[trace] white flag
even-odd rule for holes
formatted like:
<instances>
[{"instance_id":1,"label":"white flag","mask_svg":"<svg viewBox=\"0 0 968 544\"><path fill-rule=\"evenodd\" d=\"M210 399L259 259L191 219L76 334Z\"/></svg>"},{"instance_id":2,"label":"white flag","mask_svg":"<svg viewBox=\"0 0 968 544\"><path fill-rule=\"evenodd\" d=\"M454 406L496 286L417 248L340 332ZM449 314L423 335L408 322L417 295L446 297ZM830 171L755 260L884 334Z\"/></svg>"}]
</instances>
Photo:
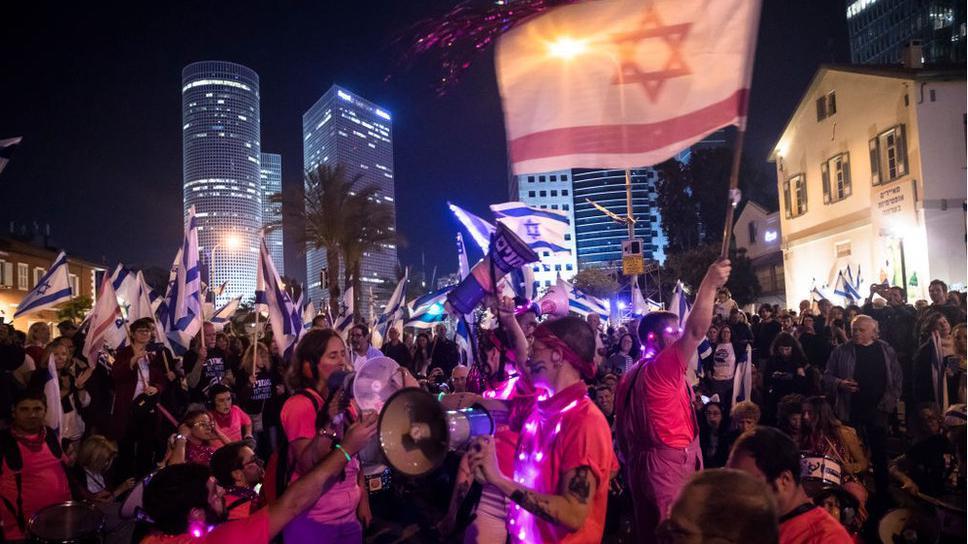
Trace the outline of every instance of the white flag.
<instances>
[{"instance_id":1,"label":"white flag","mask_svg":"<svg viewBox=\"0 0 968 544\"><path fill-rule=\"evenodd\" d=\"M634 168L660 163L721 127L732 125L744 126L760 8L760 0L600 0L557 7L509 31L499 39L496 54L496 69L504 110L509 150L515 174L580 167L599 168Z\"/></svg>"}]
</instances>

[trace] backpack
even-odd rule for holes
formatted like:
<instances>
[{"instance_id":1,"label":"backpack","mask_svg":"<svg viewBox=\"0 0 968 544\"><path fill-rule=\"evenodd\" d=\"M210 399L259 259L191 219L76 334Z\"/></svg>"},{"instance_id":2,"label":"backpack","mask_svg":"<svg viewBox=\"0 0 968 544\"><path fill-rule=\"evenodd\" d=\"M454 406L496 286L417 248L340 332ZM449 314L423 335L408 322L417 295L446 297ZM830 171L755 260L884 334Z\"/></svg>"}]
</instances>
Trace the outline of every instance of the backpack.
<instances>
[{"instance_id":1,"label":"backpack","mask_svg":"<svg viewBox=\"0 0 968 544\"><path fill-rule=\"evenodd\" d=\"M26 522L23 510L22 497L22 479L23 459L17 442L9 429L0 430L0 471L2 471L4 462L9 469L13 472L17 491L16 504L12 504L7 497L2 497L3 507L7 508L17 521L21 533L25 532ZM45 434L46 445L54 456L59 459L63 454L57 433L52 429L48 427Z\"/></svg>"},{"instance_id":2,"label":"backpack","mask_svg":"<svg viewBox=\"0 0 968 544\"><path fill-rule=\"evenodd\" d=\"M283 494L291 478L293 471L289 464L289 439L283 436L275 451L271 454L266 466L264 483L262 488L266 504L273 504ZM318 414L321 407L315 395L304 389L294 393L309 399Z\"/></svg>"}]
</instances>

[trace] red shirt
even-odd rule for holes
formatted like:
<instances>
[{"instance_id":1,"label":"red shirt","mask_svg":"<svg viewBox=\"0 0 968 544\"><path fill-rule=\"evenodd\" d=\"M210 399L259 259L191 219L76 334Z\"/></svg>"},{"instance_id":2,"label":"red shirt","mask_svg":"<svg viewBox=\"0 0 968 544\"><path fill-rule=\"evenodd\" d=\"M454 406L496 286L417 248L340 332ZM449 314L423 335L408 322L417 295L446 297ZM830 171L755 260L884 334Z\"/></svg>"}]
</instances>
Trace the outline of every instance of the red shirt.
<instances>
[{"instance_id":1,"label":"red shirt","mask_svg":"<svg viewBox=\"0 0 968 544\"><path fill-rule=\"evenodd\" d=\"M238 406L233 405L228 414L223 415L214 410L209 413L220 431L233 442L240 441L243 439L242 432L242 426L249 426L251 430L252 421L250 417L246 414Z\"/></svg>"},{"instance_id":2,"label":"red shirt","mask_svg":"<svg viewBox=\"0 0 968 544\"><path fill-rule=\"evenodd\" d=\"M852 544L853 540L842 525L822 508L815 507L802 514L800 514L781 523L779 527L779 544Z\"/></svg>"},{"instance_id":3,"label":"red shirt","mask_svg":"<svg viewBox=\"0 0 968 544\"><path fill-rule=\"evenodd\" d=\"M26 437L32 441L40 440L40 446L35 449L30 448L18 440L18 445L23 462L21 471L22 487L21 495L25 522L29 520L32 515L47 506L71 500L67 476L62 464L62 459L55 457L40 434ZM4 458L0 478L0 495L11 504L17 506L17 489L15 476ZM20 531L13 513L5 506L0 505L0 523L2 523L4 537L7 541L23 539L24 535Z\"/></svg>"},{"instance_id":4,"label":"red shirt","mask_svg":"<svg viewBox=\"0 0 968 544\"><path fill-rule=\"evenodd\" d=\"M236 544L240 543L253 544L269 544L268 509L262 509L251 516L243 519L226 522L218 526L206 535L196 537L187 533L179 535L153 534L147 536L141 540L141 544Z\"/></svg>"},{"instance_id":5,"label":"red shirt","mask_svg":"<svg viewBox=\"0 0 968 544\"><path fill-rule=\"evenodd\" d=\"M633 417L637 427L643 426L640 422L644 421L650 429L635 429L644 435L634 439L634 443L641 443L645 433L650 433L664 445L673 448L684 448L694 441L697 431L694 422L694 417L689 387L685 376L686 364L680 357L676 345L672 345L661 351L652 361L640 362L643 366L632 387L629 411L634 412L638 411L645 412L636 415L624 413L626 394L630 386L629 381L637 375L634 367L626 374L616 391L615 398L616 418Z\"/></svg>"},{"instance_id":6,"label":"red shirt","mask_svg":"<svg viewBox=\"0 0 968 544\"><path fill-rule=\"evenodd\" d=\"M596 492L591 498L591 507L586 521L578 531L572 532L561 526L543 520L522 509L517 505L511 505L507 525L512 542L528 542L597 543L601 541L604 529L609 482L618 465L612 446L611 434L605 417L589 398L585 384L580 382L563 390L553 397L537 403L537 408L526 421L521 432L514 464L514 480L539 493L546 494L559 494L560 480L569 470L587 466L596 482Z\"/></svg>"}]
</instances>

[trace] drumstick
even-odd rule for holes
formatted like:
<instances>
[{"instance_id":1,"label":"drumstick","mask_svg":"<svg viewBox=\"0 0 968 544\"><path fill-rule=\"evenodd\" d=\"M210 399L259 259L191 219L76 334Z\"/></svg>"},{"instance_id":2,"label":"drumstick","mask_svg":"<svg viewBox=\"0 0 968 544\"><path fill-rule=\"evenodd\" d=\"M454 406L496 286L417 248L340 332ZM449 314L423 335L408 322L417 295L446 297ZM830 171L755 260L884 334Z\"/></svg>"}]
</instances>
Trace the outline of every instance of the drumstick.
<instances>
[{"instance_id":1,"label":"drumstick","mask_svg":"<svg viewBox=\"0 0 968 544\"><path fill-rule=\"evenodd\" d=\"M958 506L947 503L928 495L922 493L918 492L913 495L935 506L947 509L953 511L961 513L965 513L967 511L965 509Z\"/></svg>"}]
</instances>

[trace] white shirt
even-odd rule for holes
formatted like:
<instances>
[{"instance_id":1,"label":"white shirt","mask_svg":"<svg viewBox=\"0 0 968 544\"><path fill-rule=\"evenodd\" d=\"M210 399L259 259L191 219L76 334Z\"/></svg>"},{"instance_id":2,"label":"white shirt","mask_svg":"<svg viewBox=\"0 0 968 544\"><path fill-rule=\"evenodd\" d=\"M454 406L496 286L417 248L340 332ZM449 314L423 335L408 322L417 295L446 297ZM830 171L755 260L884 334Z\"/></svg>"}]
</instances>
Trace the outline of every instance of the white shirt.
<instances>
[{"instance_id":1,"label":"white shirt","mask_svg":"<svg viewBox=\"0 0 968 544\"><path fill-rule=\"evenodd\" d=\"M136 382L136 387L134 393L133 399L144 393L145 386L148 382L150 378L149 362L148 361L147 354L138 360L137 366L138 378Z\"/></svg>"},{"instance_id":2,"label":"white shirt","mask_svg":"<svg viewBox=\"0 0 968 544\"><path fill-rule=\"evenodd\" d=\"M712 379L717 381L728 380L733 380L736 367L736 356L734 348L731 343L719 343L714 350L714 359L712 373Z\"/></svg>"}]
</instances>

